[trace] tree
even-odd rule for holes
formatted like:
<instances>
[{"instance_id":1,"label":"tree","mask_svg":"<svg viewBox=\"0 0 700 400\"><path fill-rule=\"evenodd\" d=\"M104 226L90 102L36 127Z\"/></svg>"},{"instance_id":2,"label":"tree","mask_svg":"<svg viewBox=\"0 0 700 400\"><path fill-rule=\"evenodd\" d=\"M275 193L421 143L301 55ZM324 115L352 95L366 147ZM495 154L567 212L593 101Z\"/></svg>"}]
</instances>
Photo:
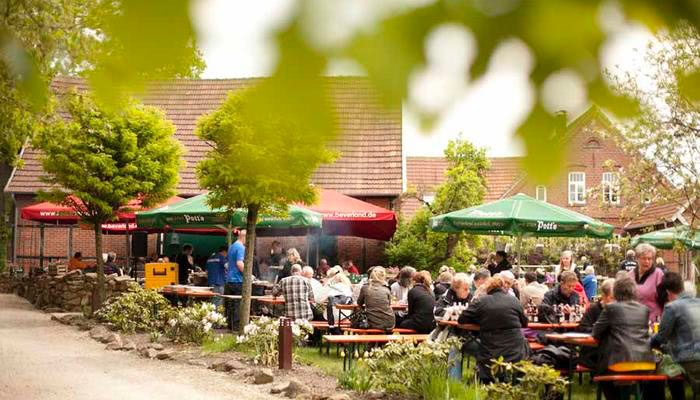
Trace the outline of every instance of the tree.
<instances>
[{"instance_id":1,"label":"tree","mask_svg":"<svg viewBox=\"0 0 700 400\"><path fill-rule=\"evenodd\" d=\"M43 180L53 188L39 193L39 198L73 207L82 220L94 226L98 277L99 305L104 301L104 267L102 257L102 224L115 219L117 211L124 208L130 200L139 199L144 207L160 203L174 194L173 190L177 182L181 151L180 143L173 137L175 129L162 112L152 107L146 107L131 101L116 111L108 111L96 104L90 96L73 93L68 95L62 105L70 117L68 122L57 116L55 121L39 132L34 141L34 145L43 151L42 166L47 175Z\"/></svg>"},{"instance_id":2,"label":"tree","mask_svg":"<svg viewBox=\"0 0 700 400\"><path fill-rule=\"evenodd\" d=\"M197 172L201 187L209 190L208 204L213 208L222 208L229 213L238 208L247 208L247 232L243 290L240 311L241 330L249 321L252 284L252 268L256 237L255 232L258 215L264 211L285 210L290 203L312 204L318 195L310 182L310 177L320 164L333 162L337 154L326 148L326 142L334 137L334 131L320 132L311 131L296 121L279 118L275 109L270 109L265 117L251 110L250 96L255 95L256 88L230 93L219 109L200 118L197 124L196 132L199 137L212 145L208 158L198 163Z\"/></svg>"},{"instance_id":3,"label":"tree","mask_svg":"<svg viewBox=\"0 0 700 400\"><path fill-rule=\"evenodd\" d=\"M422 268L435 269L444 262L459 266L463 269L472 264L475 254L471 249L478 247L478 239L472 235L461 234L449 234L433 232L429 229L429 217L458 210L481 204L486 191L485 174L490 165L483 149L477 148L470 142L461 138L449 141L444 153L449 166L445 173L446 181L435 188L435 197L432 204L424 202L423 197L424 193L420 193L414 188L410 188L408 196L415 197L426 206L416 214L411 221L400 223L396 233L384 252L392 265L410 265ZM421 191L427 190L421 187Z\"/></svg>"},{"instance_id":4,"label":"tree","mask_svg":"<svg viewBox=\"0 0 700 400\"><path fill-rule=\"evenodd\" d=\"M92 76L94 83L120 81L137 75L142 80L158 78L186 77L191 78L198 77L204 69L204 62L194 40L188 37L182 40L170 36L174 31L191 29L189 22L177 25L177 29L162 29L160 33L146 32L153 24L140 22L137 29L129 29L126 34L119 24L134 13L133 7L146 7L158 2L71 0L10 0L0 2L0 69L0 165L0 186L4 187L16 162L20 149L40 126L44 122L49 120L47 102L50 97L49 84L56 75L75 75ZM135 60L141 62L142 57L132 57L125 63L124 50L135 42L140 46L148 46L150 40L157 40L165 35L169 36L167 44L148 49L150 62L147 68L142 64L135 64ZM11 227L4 216L9 212L4 193L0 192L0 271L6 262L5 252ZM177 46L177 54L173 57L159 57L158 53L169 46ZM172 25L171 14L159 14ZM143 35L138 39L128 35Z\"/></svg>"},{"instance_id":5,"label":"tree","mask_svg":"<svg viewBox=\"0 0 700 400\"><path fill-rule=\"evenodd\" d=\"M619 144L636 160L621 172L620 190L626 205L624 212L632 216L639 214L649 202L669 204L685 209L683 216L693 229L700 229L700 129L700 104L687 96L683 86L688 73L700 67L700 33L689 24L681 24L674 31L658 34L655 43L650 43L646 55L647 63L653 67L652 71L639 71L651 77L651 85L642 85L630 74L616 81L616 87L621 91L637 99L642 106L639 116L620 124Z\"/></svg>"}]
</instances>

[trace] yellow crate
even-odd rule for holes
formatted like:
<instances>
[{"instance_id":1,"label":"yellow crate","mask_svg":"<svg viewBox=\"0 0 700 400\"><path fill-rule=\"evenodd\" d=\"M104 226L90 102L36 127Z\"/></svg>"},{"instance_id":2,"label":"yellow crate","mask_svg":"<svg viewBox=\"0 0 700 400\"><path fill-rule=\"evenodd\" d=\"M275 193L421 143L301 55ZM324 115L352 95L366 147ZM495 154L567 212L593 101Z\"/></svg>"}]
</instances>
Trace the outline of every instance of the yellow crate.
<instances>
[{"instance_id":1,"label":"yellow crate","mask_svg":"<svg viewBox=\"0 0 700 400\"><path fill-rule=\"evenodd\" d=\"M174 263L147 263L145 266L145 289L154 289L169 285L174 285L178 284L178 264Z\"/></svg>"}]
</instances>

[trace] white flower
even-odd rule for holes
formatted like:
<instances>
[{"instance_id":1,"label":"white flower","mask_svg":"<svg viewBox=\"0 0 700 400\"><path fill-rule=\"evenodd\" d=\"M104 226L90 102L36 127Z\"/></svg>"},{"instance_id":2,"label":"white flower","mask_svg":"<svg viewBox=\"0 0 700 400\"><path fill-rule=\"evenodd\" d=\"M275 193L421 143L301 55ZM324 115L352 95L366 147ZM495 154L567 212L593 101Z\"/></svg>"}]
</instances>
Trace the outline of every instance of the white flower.
<instances>
[{"instance_id":1,"label":"white flower","mask_svg":"<svg viewBox=\"0 0 700 400\"><path fill-rule=\"evenodd\" d=\"M171 327L175 327L177 323L177 320L173 318L169 320L169 323Z\"/></svg>"}]
</instances>

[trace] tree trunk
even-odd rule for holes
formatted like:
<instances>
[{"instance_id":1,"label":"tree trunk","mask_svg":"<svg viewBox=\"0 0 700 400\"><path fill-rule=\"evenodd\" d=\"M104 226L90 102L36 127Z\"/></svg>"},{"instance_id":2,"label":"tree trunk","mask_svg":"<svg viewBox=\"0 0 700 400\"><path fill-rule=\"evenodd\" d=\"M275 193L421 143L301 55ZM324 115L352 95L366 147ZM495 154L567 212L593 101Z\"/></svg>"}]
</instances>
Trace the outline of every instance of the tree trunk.
<instances>
[{"instance_id":1,"label":"tree trunk","mask_svg":"<svg viewBox=\"0 0 700 400\"><path fill-rule=\"evenodd\" d=\"M103 303L105 299L105 285L104 266L104 262L102 256L102 234L101 223L95 223L95 244L96 252L97 278L98 301L96 306L94 306L94 309L99 309Z\"/></svg>"},{"instance_id":2,"label":"tree trunk","mask_svg":"<svg viewBox=\"0 0 700 400\"><path fill-rule=\"evenodd\" d=\"M247 208L247 226L246 249L244 261L244 268L242 294L242 300L240 306L240 331L242 332L244 327L249 323L251 305L252 285L252 276L253 262L256 239L256 227L259 208L259 204L249 204Z\"/></svg>"}]
</instances>

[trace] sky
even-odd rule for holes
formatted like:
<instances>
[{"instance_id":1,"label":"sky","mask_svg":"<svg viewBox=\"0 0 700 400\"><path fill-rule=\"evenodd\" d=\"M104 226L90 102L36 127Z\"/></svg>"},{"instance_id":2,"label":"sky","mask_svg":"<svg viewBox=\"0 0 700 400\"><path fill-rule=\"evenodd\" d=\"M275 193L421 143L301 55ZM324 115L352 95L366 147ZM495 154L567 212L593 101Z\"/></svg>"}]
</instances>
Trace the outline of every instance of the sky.
<instances>
[{"instance_id":1,"label":"sky","mask_svg":"<svg viewBox=\"0 0 700 400\"><path fill-rule=\"evenodd\" d=\"M474 83L455 78L467 75L453 72L466 70L474 52L470 34L461 27L448 26L431 35L426 42L426 53L430 66L412 76L409 97L404 103L403 122L403 156L441 156L449 140L459 136L487 149L487 154L492 157L522 155L522 144L512 133L527 115L533 102L534 91L527 78L533 62L525 46L515 41L503 44L495 54L488 72ZM271 75L276 64L276 49L269 32L283 25L294 11L294 0L199 0L192 9L201 48L207 65L203 78L233 78ZM602 64L615 72L644 70L643 51L652 35L642 27L627 25L614 10L601 22L612 36L603 46L600 56ZM570 120L586 110L585 92L578 77L563 70L546 83L542 101L553 110L566 110ZM335 0L332 12L343 13L343 18L324 18L317 21L324 34L320 40L342 40L350 31L368 20L367 13L377 5L370 0ZM427 109L442 110L442 117L425 133L411 107L416 104ZM362 75L361 68L349 62L340 60L332 63L326 73L330 75ZM322 0L318 4L329 4Z\"/></svg>"}]
</instances>

